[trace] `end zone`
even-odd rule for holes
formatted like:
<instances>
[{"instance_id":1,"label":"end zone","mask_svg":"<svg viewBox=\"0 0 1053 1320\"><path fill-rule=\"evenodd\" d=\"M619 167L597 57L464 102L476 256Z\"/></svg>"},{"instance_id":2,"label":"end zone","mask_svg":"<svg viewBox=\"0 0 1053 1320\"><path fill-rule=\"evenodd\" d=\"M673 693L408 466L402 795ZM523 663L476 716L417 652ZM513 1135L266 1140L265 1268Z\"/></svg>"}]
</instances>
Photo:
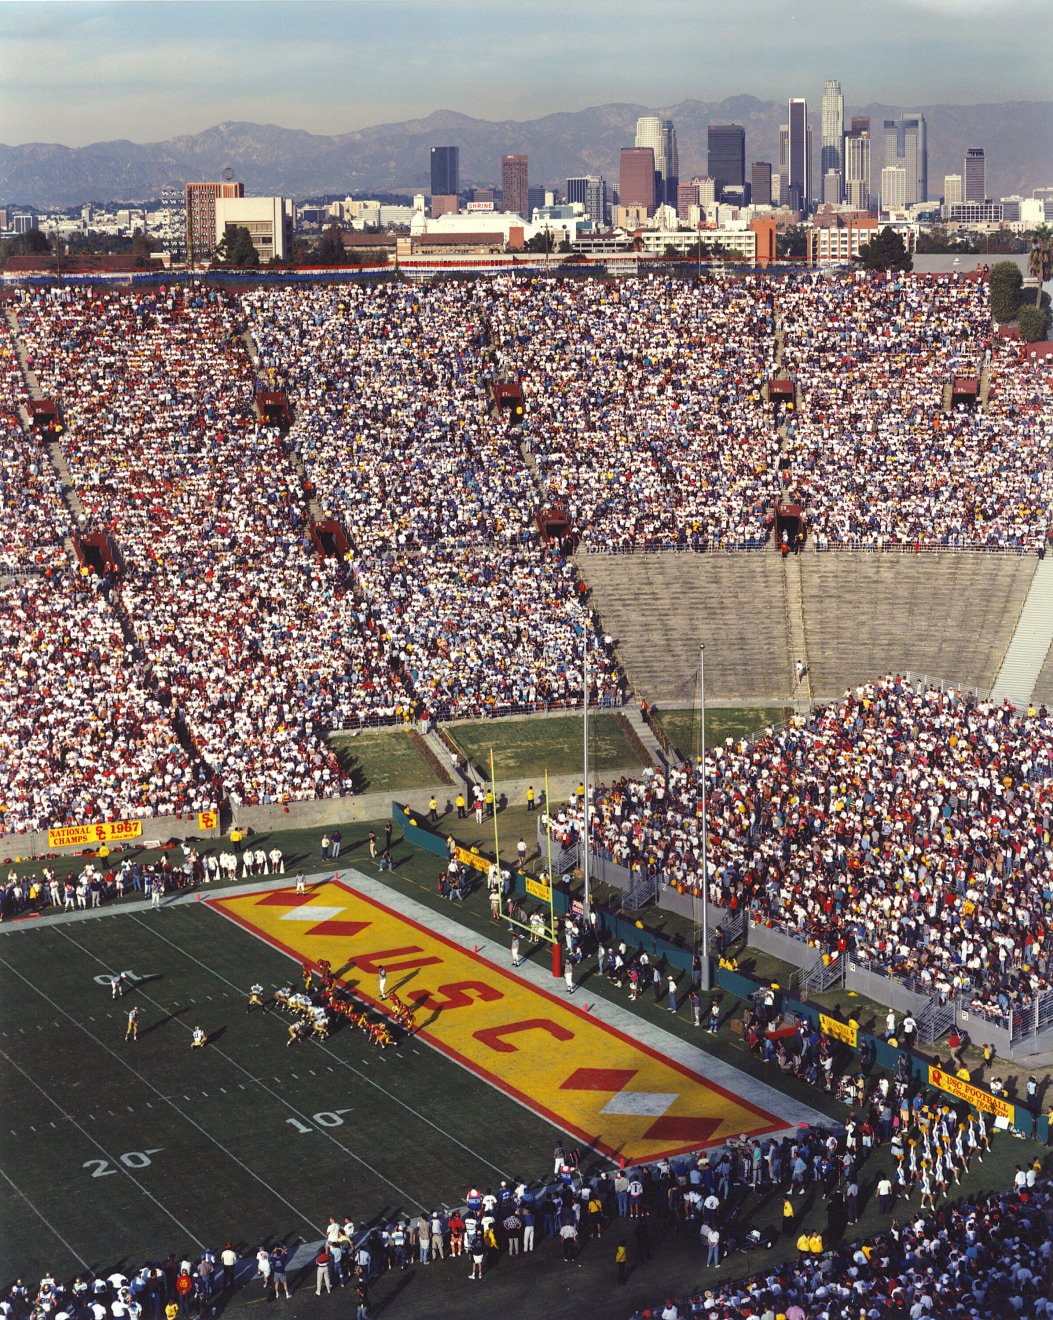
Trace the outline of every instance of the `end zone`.
<instances>
[{"instance_id":1,"label":"end zone","mask_svg":"<svg viewBox=\"0 0 1053 1320\"><path fill-rule=\"evenodd\" d=\"M377 970L385 966L389 988L416 1007L419 1038L567 1133L615 1161L646 1162L719 1143L739 1134L758 1136L786 1129L788 1122L577 1007L572 1001L553 994L465 949L421 923L336 879L315 886L307 899L284 888L207 899L208 906L298 961L328 958L339 981L359 997L379 1008Z\"/></svg>"}]
</instances>

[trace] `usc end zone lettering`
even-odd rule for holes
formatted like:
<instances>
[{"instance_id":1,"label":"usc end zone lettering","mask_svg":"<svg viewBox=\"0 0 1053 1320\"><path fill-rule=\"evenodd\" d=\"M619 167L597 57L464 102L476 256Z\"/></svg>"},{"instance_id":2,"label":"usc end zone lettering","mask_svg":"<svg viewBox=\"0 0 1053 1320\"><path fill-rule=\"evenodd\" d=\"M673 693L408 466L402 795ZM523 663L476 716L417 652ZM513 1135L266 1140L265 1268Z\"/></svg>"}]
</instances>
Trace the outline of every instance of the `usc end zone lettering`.
<instances>
[{"instance_id":1,"label":"usc end zone lettering","mask_svg":"<svg viewBox=\"0 0 1053 1320\"><path fill-rule=\"evenodd\" d=\"M752 1137L779 1130L790 1124L601 1022L563 996L535 986L335 879L318 886L308 899L289 888L207 899L208 905L301 962L328 959L340 981L362 999L379 1006L377 972L384 966L388 988L414 1007L419 1038L568 1133L614 1159L646 1160L699 1148L745 1132Z\"/></svg>"},{"instance_id":2,"label":"usc end zone lettering","mask_svg":"<svg viewBox=\"0 0 1053 1320\"><path fill-rule=\"evenodd\" d=\"M82 847L98 843L135 838L142 836L142 821L101 822L89 825L65 827L48 831L49 848L76 846Z\"/></svg>"}]
</instances>

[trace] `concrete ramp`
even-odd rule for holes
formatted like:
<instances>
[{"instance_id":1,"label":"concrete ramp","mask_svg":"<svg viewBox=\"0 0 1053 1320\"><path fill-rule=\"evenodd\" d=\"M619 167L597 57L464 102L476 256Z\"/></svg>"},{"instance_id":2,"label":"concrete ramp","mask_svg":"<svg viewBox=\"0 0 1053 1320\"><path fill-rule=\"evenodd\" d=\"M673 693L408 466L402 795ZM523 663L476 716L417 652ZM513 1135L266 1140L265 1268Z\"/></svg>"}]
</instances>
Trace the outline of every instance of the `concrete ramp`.
<instances>
[{"instance_id":1,"label":"concrete ramp","mask_svg":"<svg viewBox=\"0 0 1053 1320\"><path fill-rule=\"evenodd\" d=\"M991 691L991 697L1000 700L1007 697L1015 703L1027 703L1035 692L1053 641L1053 559L1045 558L1037 565L1016 626Z\"/></svg>"}]
</instances>

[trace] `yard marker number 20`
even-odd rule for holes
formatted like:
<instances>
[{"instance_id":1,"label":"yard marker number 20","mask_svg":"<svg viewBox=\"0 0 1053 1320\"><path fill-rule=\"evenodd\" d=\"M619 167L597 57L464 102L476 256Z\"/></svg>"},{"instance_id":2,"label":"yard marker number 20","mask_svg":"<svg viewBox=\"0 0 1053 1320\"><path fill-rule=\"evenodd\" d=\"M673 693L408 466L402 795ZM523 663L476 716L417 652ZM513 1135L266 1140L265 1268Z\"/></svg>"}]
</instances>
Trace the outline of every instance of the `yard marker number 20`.
<instances>
[{"instance_id":1,"label":"yard marker number 20","mask_svg":"<svg viewBox=\"0 0 1053 1320\"><path fill-rule=\"evenodd\" d=\"M129 1169L140 1169L148 1167L153 1162L149 1157L165 1148L155 1148L147 1151L135 1151L127 1152L119 1156L120 1161ZM95 1168L92 1177L96 1178L118 1173L119 1170L111 1166L109 1161L101 1158L94 1158L84 1162L83 1168Z\"/></svg>"}]
</instances>

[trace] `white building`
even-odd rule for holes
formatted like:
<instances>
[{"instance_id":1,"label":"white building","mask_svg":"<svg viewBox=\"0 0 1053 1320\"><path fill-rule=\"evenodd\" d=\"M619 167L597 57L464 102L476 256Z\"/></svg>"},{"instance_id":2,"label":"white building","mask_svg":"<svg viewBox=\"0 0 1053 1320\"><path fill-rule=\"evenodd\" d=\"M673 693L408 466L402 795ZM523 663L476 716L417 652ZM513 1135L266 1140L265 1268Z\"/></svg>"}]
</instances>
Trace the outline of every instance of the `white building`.
<instances>
[{"instance_id":1,"label":"white building","mask_svg":"<svg viewBox=\"0 0 1053 1320\"><path fill-rule=\"evenodd\" d=\"M293 200L282 197L245 197L235 198L217 197L215 202L216 244L221 241L228 225L247 228L261 264L266 264L274 258L284 259L292 253L294 221Z\"/></svg>"},{"instance_id":2,"label":"white building","mask_svg":"<svg viewBox=\"0 0 1053 1320\"><path fill-rule=\"evenodd\" d=\"M881 209L886 210L904 210L907 204L907 197L908 179L907 170L902 166L885 166L881 173Z\"/></svg>"}]
</instances>

